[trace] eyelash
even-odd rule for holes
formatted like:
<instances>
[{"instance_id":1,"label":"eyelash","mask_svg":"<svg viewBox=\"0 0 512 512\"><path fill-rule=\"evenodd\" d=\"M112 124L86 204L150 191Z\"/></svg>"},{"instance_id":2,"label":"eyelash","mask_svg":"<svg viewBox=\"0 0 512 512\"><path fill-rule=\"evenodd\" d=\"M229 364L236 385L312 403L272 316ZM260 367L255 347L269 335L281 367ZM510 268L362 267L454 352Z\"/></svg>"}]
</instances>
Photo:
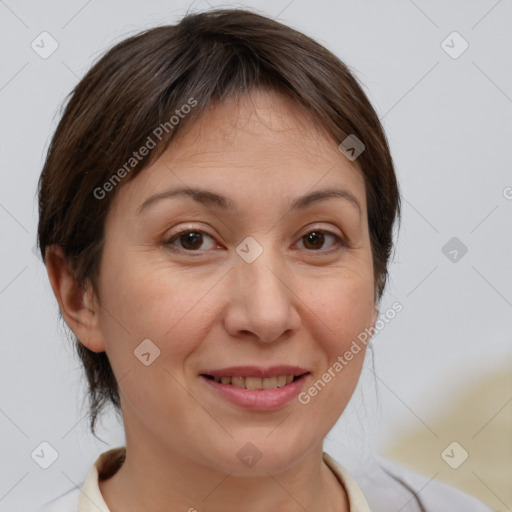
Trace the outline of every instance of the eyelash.
<instances>
[{"instance_id":1,"label":"eyelash","mask_svg":"<svg viewBox=\"0 0 512 512\"><path fill-rule=\"evenodd\" d=\"M194 257L199 256L205 251L196 250L196 251L174 247L173 245L174 241L178 240L182 236L189 233L195 233L207 236L214 239L211 235L204 231L197 229L188 228L180 231L165 241L164 244L170 251L185 253ZM334 245L331 249L323 250L308 250L308 252L326 254L348 247L347 241L334 233L330 231L322 229L311 229L299 238L300 240L309 234L314 233L320 233L324 235L329 235L333 237L335 241Z\"/></svg>"}]
</instances>

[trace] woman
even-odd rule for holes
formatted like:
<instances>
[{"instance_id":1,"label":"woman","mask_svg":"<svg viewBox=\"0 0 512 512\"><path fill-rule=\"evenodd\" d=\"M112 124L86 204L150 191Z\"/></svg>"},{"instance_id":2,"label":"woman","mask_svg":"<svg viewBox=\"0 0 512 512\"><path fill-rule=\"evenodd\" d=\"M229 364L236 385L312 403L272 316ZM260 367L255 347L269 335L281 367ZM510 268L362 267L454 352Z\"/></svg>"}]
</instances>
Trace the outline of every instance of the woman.
<instances>
[{"instance_id":1,"label":"woman","mask_svg":"<svg viewBox=\"0 0 512 512\"><path fill-rule=\"evenodd\" d=\"M48 511L232 511L286 511L489 510L470 497L433 481L421 494L395 474L381 470L371 487L363 490L342 466L322 450L323 440L348 404L359 378L366 348L360 334L374 331L391 251L393 225L399 214L399 193L390 152L379 119L355 78L341 61L310 38L268 18L240 10L221 10L187 16L177 25L154 28L119 43L98 61L75 88L51 143L40 181L38 241L62 316L74 334L89 384L92 433L101 408L109 402L122 414L127 445L101 454L81 486L46 506Z\"/></svg>"}]
</instances>

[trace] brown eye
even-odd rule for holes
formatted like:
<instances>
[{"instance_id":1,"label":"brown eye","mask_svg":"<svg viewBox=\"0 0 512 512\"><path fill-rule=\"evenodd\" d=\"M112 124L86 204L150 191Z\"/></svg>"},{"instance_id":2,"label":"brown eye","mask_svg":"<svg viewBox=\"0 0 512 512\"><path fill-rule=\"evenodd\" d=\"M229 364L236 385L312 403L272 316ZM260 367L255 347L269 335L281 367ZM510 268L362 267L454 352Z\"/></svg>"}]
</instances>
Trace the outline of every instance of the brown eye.
<instances>
[{"instance_id":1,"label":"brown eye","mask_svg":"<svg viewBox=\"0 0 512 512\"><path fill-rule=\"evenodd\" d=\"M165 244L166 245L173 250L177 250L197 252L205 242L205 237L214 240L211 236L201 231L191 230L184 230L171 237ZM210 246L205 249L211 248L214 245L210 242ZM175 242L179 242L179 246L176 246Z\"/></svg>"},{"instance_id":2,"label":"brown eye","mask_svg":"<svg viewBox=\"0 0 512 512\"><path fill-rule=\"evenodd\" d=\"M305 246L308 248L316 249L320 249L324 242L325 238L323 233L321 232L313 231L304 236L303 238L305 241Z\"/></svg>"},{"instance_id":3,"label":"brown eye","mask_svg":"<svg viewBox=\"0 0 512 512\"><path fill-rule=\"evenodd\" d=\"M181 241L182 247L188 250L195 250L199 248L202 244L202 234L198 232L191 231L181 235L177 238Z\"/></svg>"},{"instance_id":4,"label":"brown eye","mask_svg":"<svg viewBox=\"0 0 512 512\"><path fill-rule=\"evenodd\" d=\"M329 237L334 239L335 243L331 245L335 245L344 246L346 245L343 239L333 233L327 231L319 230L315 230L309 232L301 238L304 244L305 248L310 250L317 251L321 250L324 244ZM329 250L328 248L323 250Z\"/></svg>"}]
</instances>

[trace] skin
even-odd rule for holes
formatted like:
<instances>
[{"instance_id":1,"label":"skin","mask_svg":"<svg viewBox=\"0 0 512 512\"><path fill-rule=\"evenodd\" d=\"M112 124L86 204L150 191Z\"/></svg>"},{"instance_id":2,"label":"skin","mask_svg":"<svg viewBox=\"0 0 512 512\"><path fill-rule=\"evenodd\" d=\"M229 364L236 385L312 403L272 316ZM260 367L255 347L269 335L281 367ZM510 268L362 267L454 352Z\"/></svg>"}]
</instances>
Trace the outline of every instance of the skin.
<instances>
[{"instance_id":1,"label":"skin","mask_svg":"<svg viewBox=\"0 0 512 512\"><path fill-rule=\"evenodd\" d=\"M311 370L305 390L343 355L360 332L374 325L377 317L364 181L359 170L338 149L336 143L293 102L274 93L256 91L215 106L188 129L157 161L118 189L105 222L105 243L99 275L99 297L93 297L90 286L82 293L65 266L59 247L48 249L48 275L65 320L80 341L94 352L106 351L119 384L128 457L120 470L99 487L111 512L187 510L194 508L201 512L226 511L348 511L346 491L322 459L322 442L345 408L358 382L364 357L364 348L306 406L295 399L276 411L247 411L224 400L197 375L201 369L245 365L299 365ZM188 196L156 201L139 214L136 209L150 196L183 185L201 187L226 196L236 203L237 212L226 212L201 205ZM361 211L345 198L327 198L302 211L289 211L293 198L331 186L349 191L359 203ZM160 350L160 355L149 367L142 364L132 353L148 337ZM248 235L255 239L264 252L250 265L235 250ZM245 467L236 453L250 441L263 456L253 467ZM322 229L346 239L346 246L338 245L332 234L316 241L304 236ZM207 233L195 241L183 236L168 242L181 228Z\"/></svg>"}]
</instances>

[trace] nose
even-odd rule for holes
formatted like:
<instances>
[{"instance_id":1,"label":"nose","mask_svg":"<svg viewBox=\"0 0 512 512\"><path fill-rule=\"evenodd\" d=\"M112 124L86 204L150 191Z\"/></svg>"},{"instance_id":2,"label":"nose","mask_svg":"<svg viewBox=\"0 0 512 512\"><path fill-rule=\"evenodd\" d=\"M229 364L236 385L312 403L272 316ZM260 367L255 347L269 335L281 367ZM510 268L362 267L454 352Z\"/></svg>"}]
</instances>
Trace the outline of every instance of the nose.
<instances>
[{"instance_id":1,"label":"nose","mask_svg":"<svg viewBox=\"0 0 512 512\"><path fill-rule=\"evenodd\" d=\"M276 251L265 249L261 255L252 263L248 263L241 258L236 260L234 269L231 273L231 280L228 303L226 307L224 322L226 331L235 338L252 338L264 343L272 342L289 336L298 330L301 320L297 307L300 300L294 292L293 287L293 275L282 262L282 257L278 255Z\"/></svg>"}]
</instances>

